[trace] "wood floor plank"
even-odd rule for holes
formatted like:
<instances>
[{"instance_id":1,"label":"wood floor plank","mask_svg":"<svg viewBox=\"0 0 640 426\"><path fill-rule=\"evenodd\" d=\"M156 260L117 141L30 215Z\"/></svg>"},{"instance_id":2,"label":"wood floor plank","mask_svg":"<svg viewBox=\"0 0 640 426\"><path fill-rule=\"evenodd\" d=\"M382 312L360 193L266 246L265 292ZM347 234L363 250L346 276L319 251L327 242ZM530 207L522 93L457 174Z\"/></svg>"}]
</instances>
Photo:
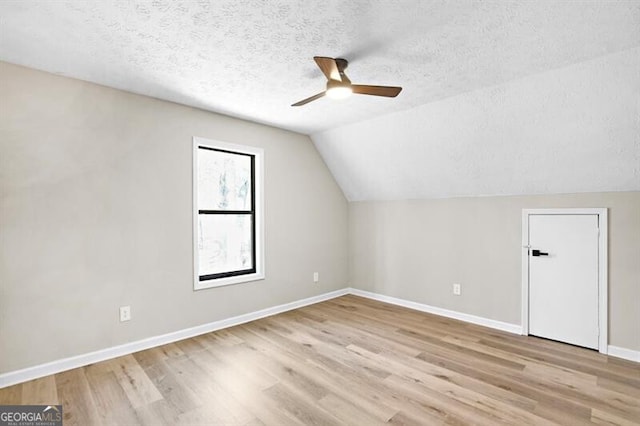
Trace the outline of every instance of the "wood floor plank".
<instances>
[{"instance_id":1,"label":"wood floor plank","mask_svg":"<svg viewBox=\"0 0 640 426\"><path fill-rule=\"evenodd\" d=\"M95 397L87 381L85 373L86 368L79 368L56 374L55 377L59 402L63 407L63 422L65 426L73 425L82 426L96 425L101 423L101 414L99 413L95 403Z\"/></svg>"},{"instance_id":2,"label":"wood floor plank","mask_svg":"<svg viewBox=\"0 0 640 426\"><path fill-rule=\"evenodd\" d=\"M31 395L23 393L23 384L18 384L16 385L0 389L0 405L20 405L23 399L31 399Z\"/></svg>"},{"instance_id":3,"label":"wood floor plank","mask_svg":"<svg viewBox=\"0 0 640 426\"><path fill-rule=\"evenodd\" d=\"M108 364L130 401L131 405L135 408L141 407L162 399L162 396L158 390L132 355L128 355L108 361Z\"/></svg>"},{"instance_id":4,"label":"wood floor plank","mask_svg":"<svg viewBox=\"0 0 640 426\"><path fill-rule=\"evenodd\" d=\"M423 353L416 358L429 364L436 365L451 371L454 371L464 376L470 377L536 401L540 404L544 404L545 409L540 411L536 408L535 412L539 412L546 418L555 421L566 417L566 413L571 413L570 418L574 418L579 422L590 416L591 411L589 407L562 397L562 395L542 389L523 374L517 378L509 377L500 372L489 372L481 368L479 369L465 363L432 354Z\"/></svg>"},{"instance_id":5,"label":"wood floor plank","mask_svg":"<svg viewBox=\"0 0 640 426\"><path fill-rule=\"evenodd\" d=\"M591 362L587 362L581 359L576 359L576 357L565 357L561 355L556 351L526 348L525 346L512 343L499 344L492 341L491 346L527 357L535 361L547 363L564 367L570 369L599 377L609 378L613 380L628 384L634 387L640 387L640 373L621 368L596 361ZM624 373L632 373L628 375Z\"/></svg>"},{"instance_id":6,"label":"wood floor plank","mask_svg":"<svg viewBox=\"0 0 640 426\"><path fill-rule=\"evenodd\" d=\"M586 349L534 337L520 336L350 295L270 317L21 384L0 389L0 404L63 404L65 425L161 425L206 424L258 426L271 425L487 425L640 425L640 364L612 358Z\"/></svg>"},{"instance_id":7,"label":"wood floor plank","mask_svg":"<svg viewBox=\"0 0 640 426\"><path fill-rule=\"evenodd\" d=\"M351 346L347 348L360 356L374 362L387 364L393 370L395 375L418 382L437 384L442 382L473 391L480 395L484 395L513 406L527 410L531 410L536 406L536 401L500 387L492 385L438 366L426 363L414 358L388 352L377 354L371 353L362 348Z\"/></svg>"},{"instance_id":8,"label":"wood floor plank","mask_svg":"<svg viewBox=\"0 0 640 426\"><path fill-rule=\"evenodd\" d=\"M592 415L592 419L593 423L603 425L629 426L636 426L640 423L640 419L630 420L618 417L613 414L609 412L594 409Z\"/></svg>"},{"instance_id":9,"label":"wood floor plank","mask_svg":"<svg viewBox=\"0 0 640 426\"><path fill-rule=\"evenodd\" d=\"M257 363L253 348L245 342L231 346L220 344L214 347L209 347L209 350L202 353L195 354L195 356L208 357L209 363L215 357L214 363L221 363L222 368L217 369L213 374L216 377L223 375L227 381L228 377L227 370L232 367L234 371L246 371L247 364L252 364L251 373L251 386L262 390L270 387L279 382L278 377L268 371L262 363ZM214 340L213 344L218 343ZM190 355L193 359L194 355ZM209 336L202 336L205 338Z\"/></svg>"},{"instance_id":10,"label":"wood floor plank","mask_svg":"<svg viewBox=\"0 0 640 426\"><path fill-rule=\"evenodd\" d=\"M138 361L149 378L164 399L173 409L173 413L176 417L185 412L194 410L201 406L203 403L199 396L198 389L192 389L185 385L171 370L165 362L171 358L165 358L162 351L157 348L154 348L133 354L134 358ZM174 359L185 359L181 356Z\"/></svg>"},{"instance_id":11,"label":"wood floor plank","mask_svg":"<svg viewBox=\"0 0 640 426\"><path fill-rule=\"evenodd\" d=\"M178 424L178 417L179 415L173 407L166 400L162 399L143 406L135 408L136 414L140 425L156 426L174 426Z\"/></svg>"},{"instance_id":12,"label":"wood floor plank","mask_svg":"<svg viewBox=\"0 0 640 426\"><path fill-rule=\"evenodd\" d=\"M277 384L264 391L267 396L277 402L280 407L297 418L302 424L309 425L321 425L331 426L336 424L339 420L329 412L317 404L313 404L291 391L281 384Z\"/></svg>"},{"instance_id":13,"label":"wood floor plank","mask_svg":"<svg viewBox=\"0 0 640 426\"><path fill-rule=\"evenodd\" d=\"M211 379L207 371L192 359L182 359L168 360L167 364L182 384L190 389L196 389L199 397L204 403L196 410L191 410L200 414L210 415L212 419L217 419L223 424L240 424L248 422L254 417L215 381Z\"/></svg>"},{"instance_id":14,"label":"wood floor plank","mask_svg":"<svg viewBox=\"0 0 640 426\"><path fill-rule=\"evenodd\" d=\"M627 395L636 399L640 401L640 387L637 387L606 378L598 377L597 380L597 384L600 388L605 389L611 390L619 394Z\"/></svg>"},{"instance_id":15,"label":"wood floor plank","mask_svg":"<svg viewBox=\"0 0 640 426\"><path fill-rule=\"evenodd\" d=\"M350 334L358 337L354 337L353 343L361 347L366 348L373 352L377 352L381 349L392 347L394 351L399 351L407 354L411 356L415 356L423 351L424 349L409 342L403 341L400 339L392 340L386 337L397 329L397 327L385 331L376 325L364 320L360 320L351 316L348 323L344 321L347 319L341 316L333 316L333 319L327 321L316 327L316 331L330 335L334 334L339 335L344 333L346 337ZM316 308L325 311L324 306ZM304 309L309 309L313 307L307 307ZM365 344L360 343L365 341Z\"/></svg>"},{"instance_id":16,"label":"wood floor plank","mask_svg":"<svg viewBox=\"0 0 640 426\"><path fill-rule=\"evenodd\" d=\"M337 360L342 364L349 368L354 369L359 372L358 377L352 380L357 381L358 388L362 393L369 389L374 393L371 394L372 398L378 398L388 404L405 413L413 413L423 417L427 416L432 413L432 409L439 404L433 401L426 405L427 410L424 410L425 405L421 404L419 400L408 398L403 393L406 389L390 386L385 382L375 381L382 377L387 377L391 374L388 370L383 376L378 371L384 370L384 362L378 365L374 365L365 362L361 359L355 361L345 362L344 352L350 352L342 345L350 343L347 341L340 344L335 342L331 342L330 347L316 344L305 350L309 351L313 348L321 353L325 353L328 358ZM473 413L467 412L469 419L483 417L476 409ZM488 416L483 424L495 424L495 419ZM448 401L450 407L455 404L449 398L445 397ZM379 394L387 395L386 399L380 398ZM457 409L460 410L464 407L458 404ZM344 371L340 374L348 375L348 371ZM425 398L424 391L419 397ZM469 406L469 411L474 411Z\"/></svg>"},{"instance_id":17,"label":"wood floor plank","mask_svg":"<svg viewBox=\"0 0 640 426\"><path fill-rule=\"evenodd\" d=\"M288 358L290 362L305 365L315 373L314 377L330 391L359 407L362 411L370 414L380 421L387 422L398 410L381 401L379 396L380 390L371 386L371 382L364 377L356 374L340 363L315 352L313 348L303 346L298 349L303 353L291 352L289 344L279 341L279 335L271 335L265 332L266 328L261 328L260 334L250 327L237 327L236 333L245 333L248 342L255 346L267 357L275 356ZM355 387L358 392L353 392Z\"/></svg>"},{"instance_id":18,"label":"wood floor plank","mask_svg":"<svg viewBox=\"0 0 640 426\"><path fill-rule=\"evenodd\" d=\"M330 393L318 400L318 405L329 411L338 419L340 424L357 426L362 425L372 425L370 426L382 425L386 423L376 418L360 408L345 398L331 393Z\"/></svg>"},{"instance_id":19,"label":"wood floor plank","mask_svg":"<svg viewBox=\"0 0 640 426\"><path fill-rule=\"evenodd\" d=\"M219 347L213 348L216 354L209 350L201 351L192 355L191 359L207 371L210 379L220 385L224 391L232 396L249 412L255 416L258 421L268 425L289 424L301 424L297 419L279 408L275 402L266 397L263 391L278 383L278 379L265 375L261 368L257 368L257 363L255 359L249 364L241 362L239 363L233 362L239 358L231 356ZM229 348L236 345L223 345ZM237 356L237 351L232 353ZM225 353L222 357L220 353ZM246 367L251 364L251 368Z\"/></svg>"},{"instance_id":20,"label":"wood floor plank","mask_svg":"<svg viewBox=\"0 0 640 426\"><path fill-rule=\"evenodd\" d=\"M54 376L49 376L23 383L22 388L22 393L21 404L32 405L58 405L58 398L56 385Z\"/></svg>"},{"instance_id":21,"label":"wood floor plank","mask_svg":"<svg viewBox=\"0 0 640 426\"><path fill-rule=\"evenodd\" d=\"M95 403L99 424L110 424L135 425L139 423L137 416L125 392L120 385L115 375L112 371L105 373L101 371L93 371L94 366L88 366L84 371L88 383Z\"/></svg>"}]
</instances>

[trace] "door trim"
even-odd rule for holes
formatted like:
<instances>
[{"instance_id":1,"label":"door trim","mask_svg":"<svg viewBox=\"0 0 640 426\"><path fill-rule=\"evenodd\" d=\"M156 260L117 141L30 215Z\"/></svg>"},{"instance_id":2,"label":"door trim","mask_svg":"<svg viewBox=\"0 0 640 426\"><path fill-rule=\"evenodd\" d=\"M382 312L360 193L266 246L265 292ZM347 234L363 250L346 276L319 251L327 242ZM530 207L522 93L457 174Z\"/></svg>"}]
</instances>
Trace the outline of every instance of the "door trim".
<instances>
[{"instance_id":1,"label":"door trim","mask_svg":"<svg viewBox=\"0 0 640 426\"><path fill-rule=\"evenodd\" d=\"M598 320L599 328L598 349L600 353L607 354L608 350L608 208L554 208L552 209L522 209L522 216L522 300L522 318L522 335L529 335L529 278L528 245L529 215L597 215L599 230L598 253Z\"/></svg>"}]
</instances>

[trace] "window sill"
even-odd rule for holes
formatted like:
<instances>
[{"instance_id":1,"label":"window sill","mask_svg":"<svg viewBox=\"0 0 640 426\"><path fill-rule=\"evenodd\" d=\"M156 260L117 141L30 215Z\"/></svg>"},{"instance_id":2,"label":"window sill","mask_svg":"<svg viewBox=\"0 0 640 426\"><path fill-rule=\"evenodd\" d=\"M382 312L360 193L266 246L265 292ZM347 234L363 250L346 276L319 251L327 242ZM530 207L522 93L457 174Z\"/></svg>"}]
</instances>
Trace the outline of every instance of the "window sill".
<instances>
[{"instance_id":1,"label":"window sill","mask_svg":"<svg viewBox=\"0 0 640 426\"><path fill-rule=\"evenodd\" d=\"M265 273L254 273L243 275L230 277L220 278L203 281L196 280L194 284L194 291L224 286L256 281L265 279Z\"/></svg>"}]
</instances>

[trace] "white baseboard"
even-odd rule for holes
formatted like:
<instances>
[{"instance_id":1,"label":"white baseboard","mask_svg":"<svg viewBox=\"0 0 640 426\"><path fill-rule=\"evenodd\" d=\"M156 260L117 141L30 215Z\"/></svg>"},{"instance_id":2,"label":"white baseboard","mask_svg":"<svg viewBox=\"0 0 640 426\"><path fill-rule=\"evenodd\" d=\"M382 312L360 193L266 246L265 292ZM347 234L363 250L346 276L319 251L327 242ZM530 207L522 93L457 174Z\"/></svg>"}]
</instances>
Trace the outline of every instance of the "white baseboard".
<instances>
[{"instance_id":1,"label":"white baseboard","mask_svg":"<svg viewBox=\"0 0 640 426\"><path fill-rule=\"evenodd\" d=\"M392 304L416 310L433 314L458 320L483 326L515 334L522 334L522 327L518 325L485 318L449 310L429 305L406 300L371 292L353 288L349 288L349 293L355 295Z\"/></svg>"},{"instance_id":2,"label":"white baseboard","mask_svg":"<svg viewBox=\"0 0 640 426\"><path fill-rule=\"evenodd\" d=\"M635 351L630 349L609 345L608 348L608 355L611 356L624 359L626 360L633 361L640 363L640 351Z\"/></svg>"},{"instance_id":3,"label":"white baseboard","mask_svg":"<svg viewBox=\"0 0 640 426\"><path fill-rule=\"evenodd\" d=\"M347 293L400 306L445 317L451 318L467 322L516 334L522 334L522 327L516 324L512 324L458 312L419 303L371 292L353 288L349 288ZM640 352L625 348L609 345L608 348L608 355L611 356L640 363Z\"/></svg>"},{"instance_id":4,"label":"white baseboard","mask_svg":"<svg viewBox=\"0 0 640 426\"><path fill-rule=\"evenodd\" d=\"M120 345L23 369L0 374L0 389L5 387L110 359L181 340L241 324L335 298L348 294L359 296L416 310L471 323L516 334L521 334L522 330L521 326L449 310L393 297L353 288L345 288L339 290L257 311L181 330ZM640 363L640 352L610 345L607 353L612 356Z\"/></svg>"},{"instance_id":5,"label":"white baseboard","mask_svg":"<svg viewBox=\"0 0 640 426\"><path fill-rule=\"evenodd\" d=\"M0 374L0 388L9 386L95 363L181 340L210 332L234 326L320 302L349 294L349 288L335 291L257 311L197 326L112 347L35 366Z\"/></svg>"}]
</instances>

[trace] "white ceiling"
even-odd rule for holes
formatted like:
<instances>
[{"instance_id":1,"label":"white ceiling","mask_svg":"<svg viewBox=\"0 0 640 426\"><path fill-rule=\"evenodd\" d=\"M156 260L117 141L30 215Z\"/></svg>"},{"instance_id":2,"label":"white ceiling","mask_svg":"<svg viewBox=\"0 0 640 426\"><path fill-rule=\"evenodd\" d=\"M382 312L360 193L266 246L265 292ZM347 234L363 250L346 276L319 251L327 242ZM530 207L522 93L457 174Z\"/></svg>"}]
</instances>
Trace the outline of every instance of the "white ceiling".
<instances>
[{"instance_id":1,"label":"white ceiling","mask_svg":"<svg viewBox=\"0 0 640 426\"><path fill-rule=\"evenodd\" d=\"M423 199L449 197L620 191L640 191L640 47L502 84L473 91L407 110L317 133L311 137L349 200Z\"/></svg>"},{"instance_id":2,"label":"white ceiling","mask_svg":"<svg viewBox=\"0 0 640 426\"><path fill-rule=\"evenodd\" d=\"M0 1L0 59L5 61L268 124L308 134L421 105L455 95L637 46L640 41L639 2L572 1L435 1L335 0L313 1L278 0L154 1L59 1ZM405 89L396 99L356 96L339 103L324 99L300 108L289 107L294 102L323 90L325 81L312 59L315 54L350 59L348 74L355 83L401 85Z\"/></svg>"},{"instance_id":3,"label":"white ceiling","mask_svg":"<svg viewBox=\"0 0 640 426\"><path fill-rule=\"evenodd\" d=\"M350 200L420 198L425 197L640 189L640 168L632 163L640 160L637 90L640 75L629 70L629 60L601 77L610 79L618 69L626 75L625 86L612 88L615 94L631 92L631 99L607 99L607 84L589 92L595 70L578 66L620 52L640 57L640 0L622 1L567 0L527 1L323 0L109 1L6 1L0 1L0 60L209 110L311 135L327 164ZM404 86L403 92L395 99L356 96L340 101L321 100L294 109L290 104L324 89L325 79L313 61L313 55L345 57L351 62L347 72L354 83ZM568 123L591 129L592 133L575 132L565 139L537 128ZM592 104L593 99L616 103L612 108L581 110L582 103ZM580 135L590 138L588 154L572 160L572 151L583 149ZM601 160L617 171L595 176L593 170ZM573 76L563 71L575 65L583 86L572 87ZM562 112L567 103L582 113L565 117ZM536 177L514 178L522 169L531 171ZM523 142L538 143L531 134L544 139L535 150ZM590 123L600 123L603 114L611 119L592 129ZM522 96L534 98L531 112ZM612 111L621 112L624 118L609 117ZM623 126L629 127L623 136L616 133ZM562 146L558 159L553 155L558 146ZM537 117L533 124L525 119L529 115ZM509 129L500 128L507 119ZM557 123L556 116L569 120Z\"/></svg>"}]
</instances>

